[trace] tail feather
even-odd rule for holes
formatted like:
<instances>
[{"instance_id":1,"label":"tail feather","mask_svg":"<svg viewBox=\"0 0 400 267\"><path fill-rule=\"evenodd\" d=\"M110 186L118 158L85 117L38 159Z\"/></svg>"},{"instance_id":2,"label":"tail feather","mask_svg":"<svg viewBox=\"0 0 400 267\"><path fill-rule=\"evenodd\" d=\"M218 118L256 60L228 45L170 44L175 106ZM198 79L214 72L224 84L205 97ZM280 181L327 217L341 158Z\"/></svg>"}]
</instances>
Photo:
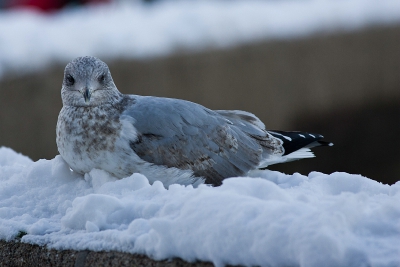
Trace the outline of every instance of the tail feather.
<instances>
[{"instance_id":1,"label":"tail feather","mask_svg":"<svg viewBox=\"0 0 400 267\"><path fill-rule=\"evenodd\" d=\"M317 146L330 146L334 145L330 142L322 141L323 136L319 134L315 134L303 132L293 131L289 132L281 131L275 131L267 130L271 135L281 140L282 142L282 146L284 149L284 153L281 155L274 155L267 157L259 164L258 169L265 169L270 165L287 162L293 161L306 158L310 158L315 157L314 153L310 149Z\"/></svg>"},{"instance_id":2,"label":"tail feather","mask_svg":"<svg viewBox=\"0 0 400 267\"><path fill-rule=\"evenodd\" d=\"M311 158L315 157L314 153L308 148L307 148L303 147L305 148L300 148L300 149L289 154L283 156L284 159L285 157L285 162L287 162L300 159L307 158Z\"/></svg>"},{"instance_id":3,"label":"tail feather","mask_svg":"<svg viewBox=\"0 0 400 267\"><path fill-rule=\"evenodd\" d=\"M323 139L323 136L319 134L308 133L304 132L292 131L279 131L271 130L273 131L268 131L270 134L279 139L283 142L282 145L285 151L282 156L286 156L291 155L290 158L294 158L297 154L298 158L306 158L314 156L311 151L305 154L304 153L304 157L300 157L304 151L302 153L295 153L303 148L312 148L318 146L332 146L333 144L329 142L324 141L320 140ZM310 152L312 156L309 156Z\"/></svg>"}]
</instances>

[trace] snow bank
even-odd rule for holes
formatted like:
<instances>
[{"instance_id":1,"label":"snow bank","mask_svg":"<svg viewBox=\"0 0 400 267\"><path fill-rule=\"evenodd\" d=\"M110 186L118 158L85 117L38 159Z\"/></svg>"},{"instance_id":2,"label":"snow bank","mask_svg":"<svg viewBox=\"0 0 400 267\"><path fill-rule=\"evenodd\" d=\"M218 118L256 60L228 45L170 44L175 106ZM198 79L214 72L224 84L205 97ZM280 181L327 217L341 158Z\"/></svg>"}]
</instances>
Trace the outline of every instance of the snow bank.
<instances>
[{"instance_id":1,"label":"snow bank","mask_svg":"<svg viewBox=\"0 0 400 267\"><path fill-rule=\"evenodd\" d=\"M12 240L19 234L26 232L21 241L61 249L115 250L125 252L146 254L156 259L179 257L188 261L202 260L211 261L218 266L229 264L272 266L400 266L400 182L391 186L382 184L361 176L342 173L325 174L313 172L308 177L298 174L288 175L271 171L256 171L252 176L260 178L233 178L225 180L222 186L215 188L203 185L197 188L172 185L166 190L159 181L150 186L146 177L136 174L121 180L116 180L100 170L94 170L83 177L72 172L59 155L55 159L33 162L9 149L0 148L0 239Z\"/></svg>"},{"instance_id":2,"label":"snow bank","mask_svg":"<svg viewBox=\"0 0 400 267\"><path fill-rule=\"evenodd\" d=\"M144 4L140 1L118 1L112 4L95 7L91 6L80 9L68 9L52 15L46 15L24 11L0 11L0 77L8 71L19 73L36 70L58 61L65 63L78 56L93 55L103 58L142 58L166 55L178 50L194 51L208 48L225 47L259 40L297 37L319 32L343 30L352 30L371 25L375 25L400 23L400 0L369 0L331 1L321 0L299 1L273 1L243 0L241 1L164 1L151 5Z\"/></svg>"}]
</instances>

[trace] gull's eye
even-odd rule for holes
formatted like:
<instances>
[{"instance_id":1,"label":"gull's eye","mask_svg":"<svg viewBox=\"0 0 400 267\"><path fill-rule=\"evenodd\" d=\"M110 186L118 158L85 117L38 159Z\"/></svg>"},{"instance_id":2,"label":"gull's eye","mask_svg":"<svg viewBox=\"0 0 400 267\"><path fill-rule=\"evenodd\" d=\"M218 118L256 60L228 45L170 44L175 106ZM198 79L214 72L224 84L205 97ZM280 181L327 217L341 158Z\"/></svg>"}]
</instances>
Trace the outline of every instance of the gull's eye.
<instances>
[{"instance_id":1,"label":"gull's eye","mask_svg":"<svg viewBox=\"0 0 400 267\"><path fill-rule=\"evenodd\" d=\"M72 76L68 74L65 79L67 85L70 86L74 85L75 81L75 80Z\"/></svg>"},{"instance_id":2,"label":"gull's eye","mask_svg":"<svg viewBox=\"0 0 400 267\"><path fill-rule=\"evenodd\" d=\"M102 83L105 81L105 75L103 74L99 76L98 79L99 82Z\"/></svg>"}]
</instances>

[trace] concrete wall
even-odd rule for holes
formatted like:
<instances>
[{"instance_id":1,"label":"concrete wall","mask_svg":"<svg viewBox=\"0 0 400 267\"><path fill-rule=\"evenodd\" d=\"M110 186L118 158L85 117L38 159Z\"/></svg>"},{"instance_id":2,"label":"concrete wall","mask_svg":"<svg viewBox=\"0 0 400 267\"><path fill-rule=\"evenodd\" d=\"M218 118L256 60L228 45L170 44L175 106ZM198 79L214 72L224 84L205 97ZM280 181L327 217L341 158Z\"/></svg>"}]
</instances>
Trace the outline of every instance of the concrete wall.
<instances>
[{"instance_id":1,"label":"concrete wall","mask_svg":"<svg viewBox=\"0 0 400 267\"><path fill-rule=\"evenodd\" d=\"M342 171L361 174L391 184L399 179L400 120L400 26L367 29L352 33L321 35L310 38L284 41L263 42L219 51L210 51L194 54L178 54L173 56L143 61L125 60L108 61L115 82L121 92L127 93L173 97L194 101L213 109L240 109L253 112L263 120L269 129L300 130L321 133L336 145L331 148L317 149L317 159L305 160L276 167L276 169L290 173L297 171L305 174L313 170L325 172ZM60 90L65 63L42 72L0 81L0 145L8 146L36 160L40 158L53 158L57 153L55 141L55 129L58 113L61 107Z\"/></svg>"},{"instance_id":2,"label":"concrete wall","mask_svg":"<svg viewBox=\"0 0 400 267\"><path fill-rule=\"evenodd\" d=\"M17 242L6 242L0 240L0 266L5 267L19 267L36 266L45 267L49 266L54 267L126 267L130 266L141 267L212 267L213 263L201 262L187 263L180 259L157 261L151 259L145 256L118 252L102 252L86 251L60 250L48 249L45 247Z\"/></svg>"}]
</instances>

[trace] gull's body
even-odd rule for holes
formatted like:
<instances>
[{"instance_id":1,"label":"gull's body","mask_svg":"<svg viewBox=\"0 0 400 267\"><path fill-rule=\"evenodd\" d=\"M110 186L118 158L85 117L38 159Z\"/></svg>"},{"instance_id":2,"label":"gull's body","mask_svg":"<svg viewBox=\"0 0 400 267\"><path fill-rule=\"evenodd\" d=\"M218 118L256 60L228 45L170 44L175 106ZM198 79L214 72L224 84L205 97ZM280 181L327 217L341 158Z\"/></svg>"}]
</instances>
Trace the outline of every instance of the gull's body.
<instances>
[{"instance_id":1,"label":"gull's body","mask_svg":"<svg viewBox=\"0 0 400 267\"><path fill-rule=\"evenodd\" d=\"M313 157L310 147L329 144L320 140L323 136L297 132L267 131L263 123L253 114L242 111L214 111L192 102L176 99L121 94L116 87L106 64L94 57L80 57L68 64L65 70L62 92L63 107L60 113L57 125L57 143L60 154L73 170L80 173L86 173L95 168L104 170L118 178L126 177L136 172L142 173L152 182L159 179L165 186L175 183L196 185L203 182L219 186L224 178L246 175L249 171L273 164L304 158Z\"/></svg>"}]
</instances>

